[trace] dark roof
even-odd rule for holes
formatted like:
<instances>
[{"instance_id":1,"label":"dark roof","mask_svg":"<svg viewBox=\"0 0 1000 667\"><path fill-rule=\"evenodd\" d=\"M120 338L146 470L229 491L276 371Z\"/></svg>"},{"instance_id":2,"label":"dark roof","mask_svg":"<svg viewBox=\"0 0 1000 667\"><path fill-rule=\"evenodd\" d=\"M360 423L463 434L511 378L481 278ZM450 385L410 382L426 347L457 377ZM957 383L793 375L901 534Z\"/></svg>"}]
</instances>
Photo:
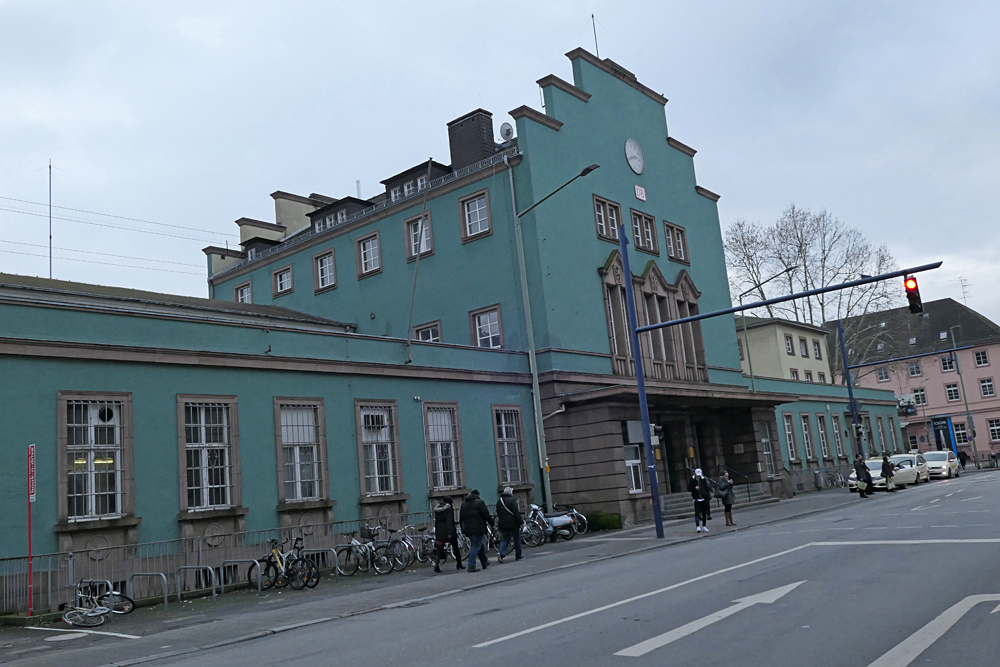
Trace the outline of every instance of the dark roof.
<instances>
[{"instance_id":1,"label":"dark roof","mask_svg":"<svg viewBox=\"0 0 1000 667\"><path fill-rule=\"evenodd\" d=\"M482 108L479 108L463 115L447 123L447 127L463 121L476 115L482 114L487 116L492 117L492 113Z\"/></svg>"},{"instance_id":2,"label":"dark roof","mask_svg":"<svg viewBox=\"0 0 1000 667\"><path fill-rule=\"evenodd\" d=\"M381 184L386 185L399 179L403 179L412 175L418 175L426 173L427 169L427 161L417 165L384 180L380 181ZM449 174L452 170L450 166L442 164L431 159L431 164L434 169Z\"/></svg>"},{"instance_id":3,"label":"dark roof","mask_svg":"<svg viewBox=\"0 0 1000 667\"><path fill-rule=\"evenodd\" d=\"M354 204L358 211L368 207L374 205L373 201L360 199L351 196L347 196L326 205L313 211L308 214L310 218L320 217L343 206L350 204Z\"/></svg>"},{"instance_id":4,"label":"dark roof","mask_svg":"<svg viewBox=\"0 0 1000 667\"><path fill-rule=\"evenodd\" d=\"M188 316L197 317L199 313L207 315L213 313L239 317L265 318L305 324L340 327L353 327L353 325L271 305L245 304L232 301L185 296L43 278L0 273L0 299L5 294L10 295L12 291L23 291L25 295L41 301L53 301L57 299L82 303L117 302L119 307L132 307L152 313L165 310L185 311Z\"/></svg>"},{"instance_id":5,"label":"dark roof","mask_svg":"<svg viewBox=\"0 0 1000 667\"><path fill-rule=\"evenodd\" d=\"M742 316L738 315L734 318L737 329L742 329L744 318L746 322L747 329L773 324L799 328L819 333L825 334L829 333L826 329L806 323L780 318L763 318L752 316Z\"/></svg>"}]
</instances>

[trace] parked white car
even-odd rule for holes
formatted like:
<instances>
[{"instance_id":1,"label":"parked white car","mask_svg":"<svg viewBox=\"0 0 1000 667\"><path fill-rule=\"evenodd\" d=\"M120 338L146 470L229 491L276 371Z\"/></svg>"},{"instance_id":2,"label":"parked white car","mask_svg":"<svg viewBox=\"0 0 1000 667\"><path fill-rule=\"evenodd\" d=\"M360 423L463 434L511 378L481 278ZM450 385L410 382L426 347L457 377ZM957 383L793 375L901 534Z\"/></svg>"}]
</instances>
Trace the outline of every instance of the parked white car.
<instances>
[{"instance_id":1,"label":"parked white car","mask_svg":"<svg viewBox=\"0 0 1000 667\"><path fill-rule=\"evenodd\" d=\"M929 474L932 477L947 478L960 477L960 464L958 459L954 452L950 450L941 450L939 451L927 451L922 454L927 463Z\"/></svg>"},{"instance_id":2,"label":"parked white car","mask_svg":"<svg viewBox=\"0 0 1000 667\"><path fill-rule=\"evenodd\" d=\"M890 462L894 465L893 483L896 487L902 488L909 484L917 484L919 475L917 468L913 466L901 467L890 458ZM886 490L887 484L881 473L883 461L881 457L866 459L865 463L871 473L873 489L878 490ZM848 488L852 491L857 491L857 481L856 472L852 471L848 479Z\"/></svg>"},{"instance_id":3,"label":"parked white car","mask_svg":"<svg viewBox=\"0 0 1000 667\"><path fill-rule=\"evenodd\" d=\"M912 474L912 481L906 481L901 483L906 484L912 483L917 486L921 481L926 482L931 478L927 463L922 454L911 454L892 455L889 460L898 468L894 475L894 481L898 483L904 479L909 480Z\"/></svg>"}]
</instances>

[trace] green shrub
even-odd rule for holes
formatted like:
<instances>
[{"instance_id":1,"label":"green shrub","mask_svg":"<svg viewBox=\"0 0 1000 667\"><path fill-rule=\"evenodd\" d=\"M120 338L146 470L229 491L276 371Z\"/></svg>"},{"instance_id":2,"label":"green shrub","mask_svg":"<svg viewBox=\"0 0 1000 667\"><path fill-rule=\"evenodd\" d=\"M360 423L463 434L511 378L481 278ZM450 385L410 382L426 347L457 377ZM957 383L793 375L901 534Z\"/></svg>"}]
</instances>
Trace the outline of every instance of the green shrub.
<instances>
[{"instance_id":1,"label":"green shrub","mask_svg":"<svg viewBox=\"0 0 1000 667\"><path fill-rule=\"evenodd\" d=\"M588 522L588 531L595 531L621 529L622 527L621 514L606 513L601 511L595 511L585 515Z\"/></svg>"}]
</instances>

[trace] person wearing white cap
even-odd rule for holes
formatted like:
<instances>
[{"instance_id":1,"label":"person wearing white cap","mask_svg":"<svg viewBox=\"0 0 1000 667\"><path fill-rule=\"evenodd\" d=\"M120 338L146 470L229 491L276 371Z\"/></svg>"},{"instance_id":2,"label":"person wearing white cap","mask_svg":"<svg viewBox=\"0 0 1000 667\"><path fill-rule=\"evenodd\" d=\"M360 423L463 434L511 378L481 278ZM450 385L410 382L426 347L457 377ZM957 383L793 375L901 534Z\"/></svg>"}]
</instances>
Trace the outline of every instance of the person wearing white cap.
<instances>
[{"instance_id":1,"label":"person wearing white cap","mask_svg":"<svg viewBox=\"0 0 1000 667\"><path fill-rule=\"evenodd\" d=\"M709 532L707 525L707 517L710 500L712 496L712 490L707 478L703 476L701 468L695 470L694 476L689 480L688 489L692 496L694 503L696 526L696 532Z\"/></svg>"},{"instance_id":2,"label":"person wearing white cap","mask_svg":"<svg viewBox=\"0 0 1000 667\"><path fill-rule=\"evenodd\" d=\"M503 563L512 545L515 553L515 560L523 560L520 537L521 529L524 522L517 500L514 496L512 487L506 485L496 504L497 523L502 535L502 541L498 550L498 562Z\"/></svg>"}]
</instances>

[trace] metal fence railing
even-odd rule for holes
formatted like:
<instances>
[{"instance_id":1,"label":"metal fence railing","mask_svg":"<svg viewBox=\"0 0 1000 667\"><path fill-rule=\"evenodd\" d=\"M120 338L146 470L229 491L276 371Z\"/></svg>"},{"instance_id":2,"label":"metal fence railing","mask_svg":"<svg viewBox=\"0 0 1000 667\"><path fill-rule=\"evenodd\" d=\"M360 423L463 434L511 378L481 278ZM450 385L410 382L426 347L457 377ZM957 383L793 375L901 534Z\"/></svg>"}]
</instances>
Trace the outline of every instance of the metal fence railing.
<instances>
[{"instance_id":1,"label":"metal fence railing","mask_svg":"<svg viewBox=\"0 0 1000 667\"><path fill-rule=\"evenodd\" d=\"M174 597L193 590L208 589L213 582L223 591L234 586L247 586L249 562L267 555L269 539L289 540L301 535L306 549L324 570L336 567L331 550L350 542L349 533L366 533L366 524L401 530L405 525L430 526L433 522L432 511L382 516L377 519L345 521L144 543L78 551L35 555L32 559L32 608L37 613L56 611L61 603L72 600L76 583L81 580L108 580L118 591L127 592L135 599ZM0 614L16 614L28 611L28 557L0 558ZM180 589L164 590L164 582L180 581Z\"/></svg>"}]
</instances>

